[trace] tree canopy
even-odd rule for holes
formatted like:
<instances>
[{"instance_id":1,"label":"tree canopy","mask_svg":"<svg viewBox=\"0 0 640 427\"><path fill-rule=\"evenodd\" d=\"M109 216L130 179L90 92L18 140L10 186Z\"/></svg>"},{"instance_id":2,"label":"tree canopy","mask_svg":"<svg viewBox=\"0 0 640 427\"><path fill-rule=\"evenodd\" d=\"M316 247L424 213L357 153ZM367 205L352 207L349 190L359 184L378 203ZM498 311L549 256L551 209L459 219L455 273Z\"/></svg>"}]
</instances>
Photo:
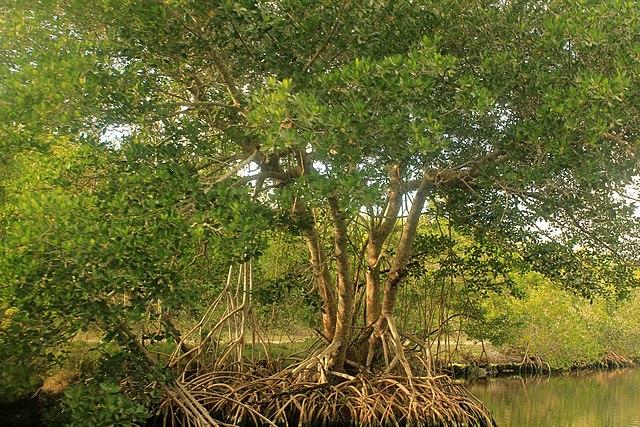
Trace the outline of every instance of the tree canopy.
<instances>
[{"instance_id":1,"label":"tree canopy","mask_svg":"<svg viewBox=\"0 0 640 427\"><path fill-rule=\"evenodd\" d=\"M350 359L371 367L382 339L396 343L396 364L404 361L393 317L398 289L407 271L419 222L445 219L470 233L521 254L523 259L588 294L604 287L608 267L619 273L611 284L629 285L628 265L638 259L636 207L640 121L640 9L634 1L347 1L68 0L5 0L0 8L2 22L0 84L0 148L6 177L15 177L33 153L90 151L79 163L84 181L65 182L63 172L38 187L44 197L24 204L5 195L4 270L10 287L32 293L59 279L82 295L98 276L117 272L118 280L101 277L107 289L134 290L141 301L166 295L199 250L188 242L210 242L214 255L240 260L260 254L260 230L285 228L306 238L316 287L323 301L323 334L335 351L327 367L339 373ZM366 288L365 318L356 322L356 286ZM26 298L73 315L78 306L54 301L47 292L45 302ZM42 214L52 198L65 207L54 220ZM589 260L599 260L593 281L575 272L589 269ZM364 226L367 236L357 241L352 225ZM45 252L56 260L44 265L36 257ZM320 224L331 223L332 235L320 232ZM143 257L132 264L131 253ZM58 233L59 224L73 224Z\"/></svg>"}]
</instances>

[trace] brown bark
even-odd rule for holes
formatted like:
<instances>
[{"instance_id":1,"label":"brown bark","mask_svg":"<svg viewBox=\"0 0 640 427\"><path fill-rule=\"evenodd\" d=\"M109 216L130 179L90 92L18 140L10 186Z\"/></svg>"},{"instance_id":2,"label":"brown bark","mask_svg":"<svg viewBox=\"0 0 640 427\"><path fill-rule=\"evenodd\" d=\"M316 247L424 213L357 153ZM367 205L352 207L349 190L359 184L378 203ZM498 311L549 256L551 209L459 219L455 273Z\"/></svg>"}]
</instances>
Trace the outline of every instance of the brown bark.
<instances>
[{"instance_id":1,"label":"brown bark","mask_svg":"<svg viewBox=\"0 0 640 427\"><path fill-rule=\"evenodd\" d=\"M380 259L384 244L391 233L398 219L398 215L402 201L402 194L400 190L400 169L399 165L395 165L391 168L390 175L390 184L386 210L385 209L384 217L377 221L372 222L368 239L367 252L367 269L365 273L366 287L366 322L367 326L374 325L379 319L381 312L381 302ZM365 359L369 360L369 354L372 354L376 345L374 340L367 340L367 336L363 336L361 342L363 346L360 350L364 355Z\"/></svg>"},{"instance_id":2,"label":"brown bark","mask_svg":"<svg viewBox=\"0 0 640 427\"><path fill-rule=\"evenodd\" d=\"M367 269L365 273L366 287L366 321L367 325L371 325L376 322L380 315L380 266L379 262L384 243L390 235L397 220L402 198L400 190L400 169L399 165L395 165L391 168L390 175L390 184L387 207L385 211L384 218L377 222L373 222L371 228L368 240L367 253Z\"/></svg>"},{"instance_id":3,"label":"brown bark","mask_svg":"<svg viewBox=\"0 0 640 427\"><path fill-rule=\"evenodd\" d=\"M406 220L397 250L394 262L386 279L380 316L377 321L375 327L376 334L372 338L369 357L366 363L370 364L372 355L373 345L388 327L387 319L391 317L396 304L399 284L406 274L406 269L409 261L419 222L429 189L432 185L426 173L422 179L413 201L409 214Z\"/></svg>"},{"instance_id":4,"label":"brown bark","mask_svg":"<svg viewBox=\"0 0 640 427\"><path fill-rule=\"evenodd\" d=\"M336 265L336 272L338 295L336 326L333 341L341 343L337 351L329 362L330 369L340 372L344 372L344 367L347 349L351 338L351 328L354 306L354 286L350 276L350 269L348 253L348 243L346 222L344 212L340 210L339 204L335 196L329 197L329 205L333 221Z\"/></svg>"},{"instance_id":5,"label":"brown bark","mask_svg":"<svg viewBox=\"0 0 640 427\"><path fill-rule=\"evenodd\" d=\"M310 254L310 261L313 268L315 284L323 301L323 309L322 318L324 335L330 342L334 337L336 324L337 308L332 278L327 264L326 259L318 233L314 225L304 230L304 233Z\"/></svg>"},{"instance_id":6,"label":"brown bark","mask_svg":"<svg viewBox=\"0 0 640 427\"><path fill-rule=\"evenodd\" d=\"M380 253L370 244L367 250L367 259L368 265L366 273L365 271L366 289L366 322L369 326L378 320L381 310L380 299L380 270L379 265L377 262Z\"/></svg>"}]
</instances>

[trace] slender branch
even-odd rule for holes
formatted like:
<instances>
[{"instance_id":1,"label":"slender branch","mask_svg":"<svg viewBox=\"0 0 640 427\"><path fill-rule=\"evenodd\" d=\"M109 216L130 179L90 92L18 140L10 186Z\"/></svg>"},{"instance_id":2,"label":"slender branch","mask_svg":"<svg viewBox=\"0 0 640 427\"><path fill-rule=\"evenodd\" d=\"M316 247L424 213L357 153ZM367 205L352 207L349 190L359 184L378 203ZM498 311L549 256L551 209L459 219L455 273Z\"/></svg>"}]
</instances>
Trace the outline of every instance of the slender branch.
<instances>
[{"instance_id":1,"label":"slender branch","mask_svg":"<svg viewBox=\"0 0 640 427\"><path fill-rule=\"evenodd\" d=\"M348 0L343 0L339 12L327 38L323 44L314 54L307 62L304 67L304 70L308 70L309 68L327 48L331 40L335 34L338 28L340 22L343 16L346 5L348 2Z\"/></svg>"},{"instance_id":2,"label":"slender branch","mask_svg":"<svg viewBox=\"0 0 640 427\"><path fill-rule=\"evenodd\" d=\"M157 383L171 400L184 410L188 417L193 417L198 424L217 426L220 424L214 420L206 409L195 399L191 393L187 390L177 381L173 381L172 383L168 383L162 380L165 376L159 369L157 360L147 349L133 333L123 321L120 321L117 326L118 332L125 337L136 346L139 351L146 359L146 364L154 375Z\"/></svg>"},{"instance_id":3,"label":"slender branch","mask_svg":"<svg viewBox=\"0 0 640 427\"><path fill-rule=\"evenodd\" d=\"M509 160L510 156L499 151L493 151L481 157L450 168L428 168L423 176L419 179L406 183L404 191L414 191L421 185L425 178L434 187L440 188L444 187L463 188L469 188L471 189L479 187L472 182L480 175L481 166L485 165L491 161L495 161L495 164L502 164Z\"/></svg>"},{"instance_id":4,"label":"slender branch","mask_svg":"<svg viewBox=\"0 0 640 427\"><path fill-rule=\"evenodd\" d=\"M251 155L242 161L237 164L221 177L216 180L215 183L219 183L234 176L237 172L250 163L256 159L260 151L255 150Z\"/></svg>"},{"instance_id":5,"label":"slender branch","mask_svg":"<svg viewBox=\"0 0 640 427\"><path fill-rule=\"evenodd\" d=\"M589 238L592 242L596 242L613 254L616 254L618 251L608 243L600 238L584 226L577 217L573 208L570 203L560 203L562 200L555 199L551 196L540 193L521 191L514 191L513 194L528 197L543 203L547 203L551 202L564 212L567 218L573 225L576 229ZM557 187L554 188L559 191L566 200L570 200L571 198L567 192ZM536 228L540 228L536 224ZM551 239L555 241L557 239Z\"/></svg>"},{"instance_id":6,"label":"slender branch","mask_svg":"<svg viewBox=\"0 0 640 427\"><path fill-rule=\"evenodd\" d=\"M238 89L227 66L217 53L214 45L209 52L209 57L213 62L218 73L221 77L228 92L236 106L241 106L242 94ZM171 12L174 18L181 22L183 27L194 36L203 42L210 44L203 30L191 28L177 12L163 2L162 4L167 10Z\"/></svg>"},{"instance_id":7,"label":"slender branch","mask_svg":"<svg viewBox=\"0 0 640 427\"><path fill-rule=\"evenodd\" d=\"M235 20L230 20L230 23L236 35L247 52L257 63L258 59L255 54L251 51L248 45L244 39L242 35L238 29L234 21Z\"/></svg>"},{"instance_id":8,"label":"slender branch","mask_svg":"<svg viewBox=\"0 0 640 427\"><path fill-rule=\"evenodd\" d=\"M174 102L163 105L171 106L186 107L217 107L235 110L239 110L240 109L239 105L235 104L229 104L220 102L210 101L193 102L189 101L185 101L181 102Z\"/></svg>"}]
</instances>

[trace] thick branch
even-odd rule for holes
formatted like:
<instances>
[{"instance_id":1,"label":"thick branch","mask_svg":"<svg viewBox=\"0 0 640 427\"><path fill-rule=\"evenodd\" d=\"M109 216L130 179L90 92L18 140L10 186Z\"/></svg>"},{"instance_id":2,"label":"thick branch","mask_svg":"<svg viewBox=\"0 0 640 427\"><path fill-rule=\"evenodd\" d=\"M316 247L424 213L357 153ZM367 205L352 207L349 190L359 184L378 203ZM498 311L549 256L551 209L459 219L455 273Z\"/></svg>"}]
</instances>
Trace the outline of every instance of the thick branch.
<instances>
[{"instance_id":1,"label":"thick branch","mask_svg":"<svg viewBox=\"0 0 640 427\"><path fill-rule=\"evenodd\" d=\"M198 107L216 107L235 110L239 110L239 106L234 104L228 104L220 102L211 101L193 102L183 101L185 102L175 102L164 104L168 106L183 107L197 108Z\"/></svg>"},{"instance_id":2,"label":"thick branch","mask_svg":"<svg viewBox=\"0 0 640 427\"><path fill-rule=\"evenodd\" d=\"M334 337L336 324L337 306L335 298L334 287L333 282L319 236L316 226L311 225L304 230L304 234L310 254L310 261L313 269L315 282L318 290L323 301L323 311L322 315L323 325L323 332L326 338L331 341Z\"/></svg>"},{"instance_id":3,"label":"thick branch","mask_svg":"<svg viewBox=\"0 0 640 427\"><path fill-rule=\"evenodd\" d=\"M397 221L398 215L402 202L402 194L400 190L400 165L396 164L390 169L390 180L388 198L388 204L383 218L380 225L377 229L372 231L373 236L376 241L385 242L392 231Z\"/></svg>"},{"instance_id":4,"label":"thick branch","mask_svg":"<svg viewBox=\"0 0 640 427\"><path fill-rule=\"evenodd\" d=\"M366 324L373 324L378 318L380 314L380 272L379 261L384 243L391 233L397 221L399 212L402 202L402 194L400 190L400 169L399 165L394 165L390 171L390 182L387 207L383 218L379 223L373 222L369 234L367 250L367 268L365 273L366 287Z\"/></svg>"},{"instance_id":5,"label":"thick branch","mask_svg":"<svg viewBox=\"0 0 640 427\"><path fill-rule=\"evenodd\" d=\"M246 166L256 159L260 151L255 150L251 155L240 162L233 167L222 176L217 179L214 183L219 183L234 176L239 171Z\"/></svg>"},{"instance_id":6,"label":"thick branch","mask_svg":"<svg viewBox=\"0 0 640 427\"><path fill-rule=\"evenodd\" d=\"M496 165L506 162L511 156L498 151L493 151L481 157L452 168L428 168L421 179L408 182L405 187L405 191L414 191L421 185L425 177L432 186L438 188L448 187L459 188L477 188L478 186L474 181L480 174L482 167L493 161Z\"/></svg>"},{"instance_id":7,"label":"thick branch","mask_svg":"<svg viewBox=\"0 0 640 427\"><path fill-rule=\"evenodd\" d=\"M426 172L417 191L405 224L392 267L386 281L382 306L382 315L381 320L383 321L384 317L392 314L396 303L398 287L399 283L406 273L406 269L411 253L418 225L426 199L429 190L431 186L431 182Z\"/></svg>"},{"instance_id":8,"label":"thick branch","mask_svg":"<svg viewBox=\"0 0 640 427\"><path fill-rule=\"evenodd\" d=\"M339 341L343 343L331 363L330 368L337 371L343 371L347 348L351 337L351 326L353 313L354 299L354 286L350 276L350 269L348 251L348 243L346 222L344 212L340 210L339 204L336 196L331 196L328 201L333 221L336 265L336 271L338 294L336 329L334 337L334 341Z\"/></svg>"},{"instance_id":9,"label":"thick branch","mask_svg":"<svg viewBox=\"0 0 640 427\"><path fill-rule=\"evenodd\" d=\"M291 180L300 176L299 171L277 172L279 171L261 171L261 172L251 175L244 176L237 180L233 185L237 187L250 182L257 181L263 181L267 179L274 180L280 184L277 186L283 186L291 182Z\"/></svg>"},{"instance_id":10,"label":"thick branch","mask_svg":"<svg viewBox=\"0 0 640 427\"><path fill-rule=\"evenodd\" d=\"M386 280L382 304L379 315L374 326L375 334L370 338L367 359L367 366L371 365L378 345L382 342L380 339L388 325L388 320L392 317L397 298L398 286L402 278L406 275L407 267L409 260L418 225L429 189L433 186L426 171L415 196L408 216L404 226L393 264ZM379 279L379 269L376 272Z\"/></svg>"},{"instance_id":11,"label":"thick branch","mask_svg":"<svg viewBox=\"0 0 640 427\"><path fill-rule=\"evenodd\" d=\"M228 91L234 102L234 104L239 106L241 104L242 96L241 92L237 88L230 74L226 65L222 60L214 49L212 49L209 54L215 65L218 72L222 78Z\"/></svg>"}]
</instances>

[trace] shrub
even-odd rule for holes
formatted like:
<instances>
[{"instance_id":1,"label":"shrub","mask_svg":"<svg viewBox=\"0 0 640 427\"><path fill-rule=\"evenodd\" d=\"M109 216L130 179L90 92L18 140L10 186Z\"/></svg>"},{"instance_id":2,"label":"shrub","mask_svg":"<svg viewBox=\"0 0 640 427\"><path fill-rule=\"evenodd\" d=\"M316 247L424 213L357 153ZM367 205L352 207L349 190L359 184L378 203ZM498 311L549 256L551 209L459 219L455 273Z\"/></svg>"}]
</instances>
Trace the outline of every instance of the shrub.
<instances>
[{"instance_id":1,"label":"shrub","mask_svg":"<svg viewBox=\"0 0 640 427\"><path fill-rule=\"evenodd\" d=\"M73 427L127 427L143 425L151 415L150 411L145 404L124 394L122 388L117 384L110 382L100 382L94 380L68 387L64 392L64 396L61 402L62 412L50 415L50 421L52 425L63 425Z\"/></svg>"}]
</instances>

